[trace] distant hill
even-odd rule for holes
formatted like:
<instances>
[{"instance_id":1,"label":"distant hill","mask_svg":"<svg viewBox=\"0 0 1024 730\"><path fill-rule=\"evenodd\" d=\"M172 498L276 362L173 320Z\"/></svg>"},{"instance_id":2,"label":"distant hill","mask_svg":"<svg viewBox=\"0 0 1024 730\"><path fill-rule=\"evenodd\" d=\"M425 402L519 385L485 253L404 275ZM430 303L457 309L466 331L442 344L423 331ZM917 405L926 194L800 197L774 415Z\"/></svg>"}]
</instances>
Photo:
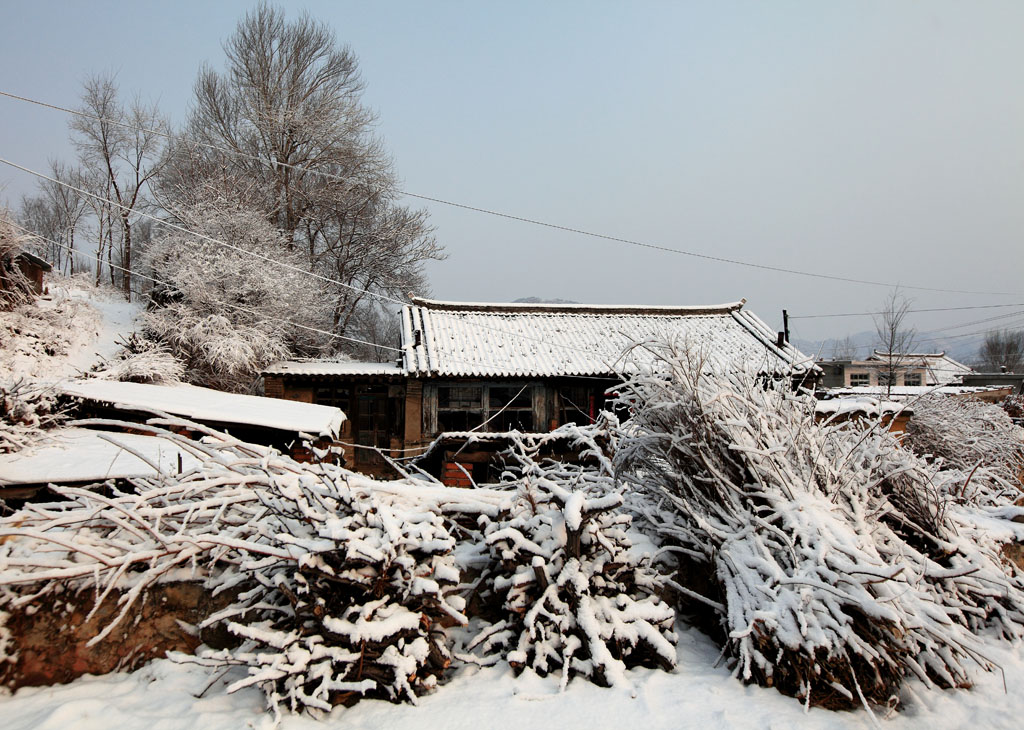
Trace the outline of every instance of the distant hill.
<instances>
[{"instance_id":1,"label":"distant hill","mask_svg":"<svg viewBox=\"0 0 1024 730\"><path fill-rule=\"evenodd\" d=\"M556 298L554 299L544 299L537 297L526 297L513 300L513 303L540 304L577 304L580 302Z\"/></svg>"},{"instance_id":2,"label":"distant hill","mask_svg":"<svg viewBox=\"0 0 1024 730\"><path fill-rule=\"evenodd\" d=\"M867 357L878 344L877 334L873 331L864 331L849 335L849 342L844 338L831 338L823 340L808 340L796 338L792 341L793 345L806 354L815 355L821 358L860 359ZM947 336L941 332L929 332L926 337L927 341L916 345L915 352L944 352L952 358L960 362L970 365L976 360L979 344L976 339L959 338L954 335ZM845 352L848 344L852 345L853 353Z\"/></svg>"}]
</instances>

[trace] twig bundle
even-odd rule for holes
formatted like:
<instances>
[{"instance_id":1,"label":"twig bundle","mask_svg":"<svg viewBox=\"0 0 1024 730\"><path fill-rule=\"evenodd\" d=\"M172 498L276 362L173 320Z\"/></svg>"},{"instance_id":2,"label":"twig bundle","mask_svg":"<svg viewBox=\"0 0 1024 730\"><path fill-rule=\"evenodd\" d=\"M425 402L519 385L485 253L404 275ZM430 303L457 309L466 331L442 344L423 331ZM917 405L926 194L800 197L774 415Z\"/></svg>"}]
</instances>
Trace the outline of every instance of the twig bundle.
<instances>
[{"instance_id":1,"label":"twig bundle","mask_svg":"<svg viewBox=\"0 0 1024 730\"><path fill-rule=\"evenodd\" d=\"M1013 637L1024 634L1024 581L1000 563L997 542L1022 533L1009 513L954 499L952 485L935 479L935 469L904 449L882 428L815 424L810 399L748 375L725 373L674 343L652 346L658 360L623 387L620 403L632 409L631 430L620 438L616 475L654 499L643 510L648 521L681 558L681 566L703 579L680 589L681 601L702 612L711 609L739 676L828 707L894 703L901 680L907 674L944 687L968 685L967 663L985 663L983 645L971 632L988 623Z\"/></svg>"},{"instance_id":2,"label":"twig bundle","mask_svg":"<svg viewBox=\"0 0 1024 730\"><path fill-rule=\"evenodd\" d=\"M518 443L512 454L517 462L517 493L510 512L499 519L483 520L482 533L492 561L484 576L500 603L501 618L481 631L469 645L493 662L503 656L517 672L529 667L542 676L560 670L563 690L572 676L583 676L602 686L627 684L625 669L640 665L671 669L675 664L674 610L656 595L663 586L648 557L632 554L628 531L632 518L620 510L624 498L614 485L607 461L592 467L537 461L541 445ZM602 454L594 439L597 429L577 432L577 437L586 442L585 454Z\"/></svg>"},{"instance_id":3,"label":"twig bundle","mask_svg":"<svg viewBox=\"0 0 1024 730\"><path fill-rule=\"evenodd\" d=\"M133 480L137 493L114 492L109 496L90 489L54 488L64 502L28 505L13 516L0 521L0 606L17 609L43 594L64 590L94 590L97 605L108 595L116 595L122 611L91 642L99 642L124 619L148 588L160 581L198 579L217 591L240 590L240 598L205 624L223 623L243 641L235 650L208 653L197 660L208 665L245 665L250 673L229 689L259 684L277 714L282 709L318 711L368 695L410 701L433 685L450 661L444 627L465 622L459 598L447 593L460 577L450 553L454 544L444 515L497 515L506 496L485 489L473 494L397 481L383 486L330 465L301 465L273 450L235 441L211 431L205 443L194 442L152 425L152 432L202 459L201 466L180 476ZM198 424L168 420L162 425L202 429Z\"/></svg>"}]
</instances>

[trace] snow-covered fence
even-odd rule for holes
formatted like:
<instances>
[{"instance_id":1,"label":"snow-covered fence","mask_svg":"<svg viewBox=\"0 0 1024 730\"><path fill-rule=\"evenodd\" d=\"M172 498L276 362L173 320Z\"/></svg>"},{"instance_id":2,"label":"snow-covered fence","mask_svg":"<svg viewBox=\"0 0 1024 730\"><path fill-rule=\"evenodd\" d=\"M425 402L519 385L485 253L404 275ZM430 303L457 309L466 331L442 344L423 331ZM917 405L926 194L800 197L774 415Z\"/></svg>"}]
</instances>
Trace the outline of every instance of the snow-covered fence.
<instances>
[{"instance_id":1,"label":"snow-covered fence","mask_svg":"<svg viewBox=\"0 0 1024 730\"><path fill-rule=\"evenodd\" d=\"M714 370L678 344L650 345L658 359L621 388L620 403L635 415L617 443L616 476L651 500L638 506L682 566L703 580L675 587L691 610L711 612L741 679L776 687L809 703L835 707L895 703L901 679L910 674L929 685L947 687L968 685L967 665L986 665L984 644L974 633L986 625L1014 638L1024 634L1024 582L1012 566L1001 564L1000 544L1023 534L1022 526L1010 520L1022 510L973 498L962 477L958 485L904 448L883 428L815 424L812 400L784 389L767 388L754 377Z\"/></svg>"}]
</instances>

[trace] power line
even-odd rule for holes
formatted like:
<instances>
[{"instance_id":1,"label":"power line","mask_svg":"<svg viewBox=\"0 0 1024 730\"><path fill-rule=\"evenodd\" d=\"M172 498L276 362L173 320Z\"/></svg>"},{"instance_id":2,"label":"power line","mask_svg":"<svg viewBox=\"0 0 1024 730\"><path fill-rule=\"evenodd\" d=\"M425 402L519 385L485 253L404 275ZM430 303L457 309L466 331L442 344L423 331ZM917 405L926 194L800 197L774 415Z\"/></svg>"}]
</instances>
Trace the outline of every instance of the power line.
<instances>
[{"instance_id":1,"label":"power line","mask_svg":"<svg viewBox=\"0 0 1024 730\"><path fill-rule=\"evenodd\" d=\"M906 313L940 312L996 308L1017 307L1024 306L1024 303L1013 303L1011 304L996 304L955 307L912 309L906 310ZM877 316L887 314L892 314L889 312L855 312L851 313L820 314L816 315L789 315L790 320L797 319L837 318L844 317Z\"/></svg>"},{"instance_id":2,"label":"power line","mask_svg":"<svg viewBox=\"0 0 1024 730\"><path fill-rule=\"evenodd\" d=\"M979 337L1000 331L1006 327L998 327L967 333L963 333L946 337L937 337L917 341L920 343L942 341L946 340L973 337ZM1007 324L1024 325L1024 319L1020 319ZM1024 314L1024 312L1017 312L1016 315Z\"/></svg>"},{"instance_id":3,"label":"power line","mask_svg":"<svg viewBox=\"0 0 1024 730\"><path fill-rule=\"evenodd\" d=\"M715 262L799 276L866 285L945 293L981 295L1019 296L1019 293L960 290L885 282L812 272L764 264L680 249L549 222L398 189L398 193L404 196L501 218L607 241ZM81 111L48 103L0 90L0 96L83 117L151 134L251 160L272 168L282 167L340 182L348 182L343 177L319 170L295 165L280 161L273 161L237 150L195 140L190 140L161 130L149 129Z\"/></svg>"},{"instance_id":4,"label":"power line","mask_svg":"<svg viewBox=\"0 0 1024 730\"><path fill-rule=\"evenodd\" d=\"M380 344L343 335L270 315L230 302L214 299L214 303L247 313L265 321L281 323L337 339L391 351L404 355L405 349ZM113 263L108 261L107 266L148 281L176 289L176 285ZM40 235L13 221L8 221L15 227L35 238L68 251L73 254L79 253L77 249ZM501 369L502 364L482 359L472 362L452 356L446 356L451 361L459 364L474 366L481 364ZM567 374L559 377L584 379L589 381L600 380L607 380L611 382L619 382L617 378ZM605 362L602 353L580 350L580 352L593 355ZM520 336L516 333L505 332L511 336ZM612 367L611 372L617 372Z\"/></svg>"},{"instance_id":5,"label":"power line","mask_svg":"<svg viewBox=\"0 0 1024 730\"><path fill-rule=\"evenodd\" d=\"M1017 311L991 317L984 318L963 323L957 325L947 326L940 329L926 330L920 334L930 334L948 331L985 323L1012 318L1024 314L1024 310Z\"/></svg>"},{"instance_id":6,"label":"power line","mask_svg":"<svg viewBox=\"0 0 1024 730\"><path fill-rule=\"evenodd\" d=\"M261 260L275 266L279 266L361 294L366 294L379 300L403 306L407 302L364 288L360 288L275 259L271 257L248 250L170 222L76 186L22 166L0 157L0 163L4 164L62 186L124 210L132 212L155 223L224 247ZM519 339L531 341L595 357L609 367L609 371L615 372L614 368L608 363L604 354L538 338L517 332L512 332L478 322L467 322L469 325Z\"/></svg>"},{"instance_id":7,"label":"power line","mask_svg":"<svg viewBox=\"0 0 1024 730\"><path fill-rule=\"evenodd\" d=\"M126 211L132 212L155 223L256 258L275 266L279 266L363 294L385 301L404 306L406 302L363 288L359 288L243 248L170 222L76 186L22 166L0 157L0 162ZM608 372L619 373L618 369L608 361L608 354L566 344L507 330L483 323L467 320L466 325L500 334L510 338L524 340L586 355L594 358L605 366ZM482 363L498 369L503 369L503 365L482 359L475 363L462 360L447 354L446 359L462 364L474 366ZM766 346L765 358L771 350L770 346ZM588 376L567 376L587 379ZM374 344L358 341L362 344Z\"/></svg>"}]
</instances>

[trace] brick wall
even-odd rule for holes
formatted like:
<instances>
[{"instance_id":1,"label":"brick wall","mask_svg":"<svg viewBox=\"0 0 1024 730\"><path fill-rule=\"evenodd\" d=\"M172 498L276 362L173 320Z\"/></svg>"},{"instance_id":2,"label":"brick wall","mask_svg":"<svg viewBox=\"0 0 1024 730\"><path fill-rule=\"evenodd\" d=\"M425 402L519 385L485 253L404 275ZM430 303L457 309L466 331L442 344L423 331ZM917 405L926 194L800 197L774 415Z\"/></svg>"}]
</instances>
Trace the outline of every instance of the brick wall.
<instances>
[{"instance_id":1,"label":"brick wall","mask_svg":"<svg viewBox=\"0 0 1024 730\"><path fill-rule=\"evenodd\" d=\"M467 473L472 474L472 464L460 464L456 462L445 462L442 469L441 480L446 486L463 487L472 487L473 483Z\"/></svg>"},{"instance_id":2,"label":"brick wall","mask_svg":"<svg viewBox=\"0 0 1024 730\"><path fill-rule=\"evenodd\" d=\"M264 391L266 396L269 397L283 399L284 397L284 393L283 378L271 376L264 376Z\"/></svg>"}]
</instances>

